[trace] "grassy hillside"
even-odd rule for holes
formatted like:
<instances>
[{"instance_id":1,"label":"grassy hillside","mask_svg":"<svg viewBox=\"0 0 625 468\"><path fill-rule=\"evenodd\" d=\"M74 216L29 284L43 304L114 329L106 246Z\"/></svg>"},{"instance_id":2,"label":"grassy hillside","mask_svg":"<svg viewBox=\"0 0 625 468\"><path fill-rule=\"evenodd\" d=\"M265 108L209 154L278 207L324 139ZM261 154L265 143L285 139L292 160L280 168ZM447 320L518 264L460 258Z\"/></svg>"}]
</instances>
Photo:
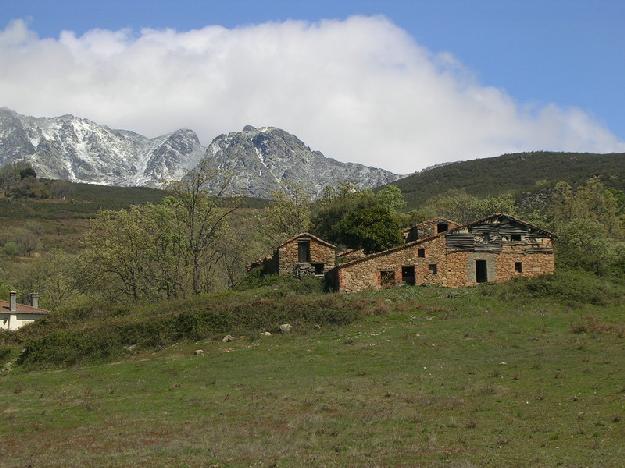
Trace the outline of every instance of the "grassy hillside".
<instances>
[{"instance_id":1,"label":"grassy hillside","mask_svg":"<svg viewBox=\"0 0 625 468\"><path fill-rule=\"evenodd\" d=\"M416 207L431 198L453 189L465 190L469 194L480 196L497 195L505 192L530 191L538 186L563 180L575 185L597 174L610 187L625 190L625 153L606 154L572 153L535 152L503 155L499 157L473 160L454 163L411 175L394 183L401 189L405 196L409 207Z\"/></svg>"},{"instance_id":2,"label":"grassy hillside","mask_svg":"<svg viewBox=\"0 0 625 468\"><path fill-rule=\"evenodd\" d=\"M0 221L3 227L0 237L0 249L6 241L13 240L18 233L28 231L36 235L41 241L41 250L45 251L56 248L72 252L78 250L78 240L88 226L88 220L96 216L99 210L117 210L145 203L158 203L167 195L166 191L144 187L120 187L86 184L44 179L44 183L50 184L54 198L46 199L10 199L0 197ZM267 200L245 198L240 205L244 208L260 208L266 206Z\"/></svg>"},{"instance_id":3,"label":"grassy hillside","mask_svg":"<svg viewBox=\"0 0 625 468\"><path fill-rule=\"evenodd\" d=\"M340 325L318 318L293 322L292 334L261 336L260 330L234 331L235 341L223 343L218 337L188 339L160 346L129 348L125 356L55 371L16 369L0 377L0 458L4 466L90 465L125 466L249 466L356 465L551 466L620 466L625 455L624 372L623 285L589 284L590 295L583 291L588 277L571 276L454 291L437 288L405 288L354 295L345 300L313 292L299 298L277 286L236 293L239 301L256 299L256 304L286 304L297 299L329 309L336 299L376 310ZM170 314L208 310L217 297L207 296ZM248 315L264 317L269 308L249 303ZM568 297L561 287L572 280L581 292Z\"/></svg>"}]
</instances>

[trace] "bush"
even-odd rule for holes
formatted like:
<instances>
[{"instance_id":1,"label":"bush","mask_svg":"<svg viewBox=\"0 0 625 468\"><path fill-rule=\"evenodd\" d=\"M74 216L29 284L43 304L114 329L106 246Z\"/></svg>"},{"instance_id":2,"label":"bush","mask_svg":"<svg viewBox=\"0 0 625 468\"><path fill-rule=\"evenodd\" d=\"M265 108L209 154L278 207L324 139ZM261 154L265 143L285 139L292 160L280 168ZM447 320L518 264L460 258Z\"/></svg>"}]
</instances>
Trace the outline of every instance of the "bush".
<instances>
[{"instance_id":1,"label":"bush","mask_svg":"<svg viewBox=\"0 0 625 468\"><path fill-rule=\"evenodd\" d=\"M375 301L354 301L342 295L326 294L299 295L279 289L255 290L254 294L244 293L229 293L130 308L109 310L99 305L93 305L91 310L84 307L62 314L56 314L53 320L44 319L18 332L17 336L26 349L18 359L18 364L30 367L73 365L85 361L105 360L124 355L130 346L140 349L157 349L182 340L220 339L226 334L244 335L249 334L255 335L264 330L277 332L280 324L287 322L302 331L316 326L335 326L350 324L364 314L384 313ZM318 288L321 282L294 280L304 287Z\"/></svg>"},{"instance_id":2,"label":"bush","mask_svg":"<svg viewBox=\"0 0 625 468\"><path fill-rule=\"evenodd\" d=\"M493 294L505 297L512 297L525 296L535 298L545 298L567 303L571 302L602 305L622 302L625 298L625 286L617 282L613 282L610 278L598 276L587 271L562 269L554 274L531 279L518 279L505 284L497 285L490 285L483 289L483 294Z\"/></svg>"}]
</instances>

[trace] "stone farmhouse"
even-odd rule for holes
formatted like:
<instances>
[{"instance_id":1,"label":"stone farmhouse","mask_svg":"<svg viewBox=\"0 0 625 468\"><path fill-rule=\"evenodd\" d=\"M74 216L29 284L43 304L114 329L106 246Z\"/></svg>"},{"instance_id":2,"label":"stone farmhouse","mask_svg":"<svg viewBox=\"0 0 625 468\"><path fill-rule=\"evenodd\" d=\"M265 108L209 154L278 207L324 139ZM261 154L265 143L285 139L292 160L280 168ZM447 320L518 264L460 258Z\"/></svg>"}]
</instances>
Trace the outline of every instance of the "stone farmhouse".
<instances>
[{"instance_id":1,"label":"stone farmhouse","mask_svg":"<svg viewBox=\"0 0 625 468\"><path fill-rule=\"evenodd\" d=\"M288 239L277 247L272 255L251 264L248 269L260 268L263 274L293 275L299 277L308 274L322 276L334 268L336 263L336 246L313 235L305 232Z\"/></svg>"},{"instance_id":2,"label":"stone farmhouse","mask_svg":"<svg viewBox=\"0 0 625 468\"><path fill-rule=\"evenodd\" d=\"M38 294L34 293L30 295L31 305L18 304L16 300L17 295L15 291L10 291L9 301L0 301L0 330L6 330L13 331L31 323L48 315L48 311L38 307Z\"/></svg>"},{"instance_id":3,"label":"stone farmhouse","mask_svg":"<svg viewBox=\"0 0 625 468\"><path fill-rule=\"evenodd\" d=\"M554 259L553 235L549 232L508 215L499 213L462 226L447 220L447 230L439 223L429 223L431 236L418 238L418 227L415 241L409 241L401 246L362 257L339 265L326 275L328 282L335 291L354 292L369 289L380 289L404 284L409 285L435 284L453 288L474 285L485 282L502 282L518 277L530 277L554 273Z\"/></svg>"}]
</instances>

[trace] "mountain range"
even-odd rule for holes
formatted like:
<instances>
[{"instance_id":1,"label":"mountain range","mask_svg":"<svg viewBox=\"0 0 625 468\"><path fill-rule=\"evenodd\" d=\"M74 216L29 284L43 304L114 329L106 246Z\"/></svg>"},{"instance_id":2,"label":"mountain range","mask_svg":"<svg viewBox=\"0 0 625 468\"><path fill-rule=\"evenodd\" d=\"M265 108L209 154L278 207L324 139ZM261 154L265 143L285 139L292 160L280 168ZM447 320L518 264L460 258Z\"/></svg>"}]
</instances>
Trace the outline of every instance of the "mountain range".
<instances>
[{"instance_id":1,"label":"mountain range","mask_svg":"<svg viewBox=\"0 0 625 468\"><path fill-rule=\"evenodd\" d=\"M229 192L253 197L270 198L274 191L298 185L313 195L319 195L326 186L349 181L361 187L374 187L398 180L400 176L385 170L352 163L342 163L308 147L295 136L279 128L246 126L242 131L217 136L207 147L202 146L196 133L189 129L181 129L151 139L132 131L115 129L69 114L51 118L26 116L6 108L0 108L0 165L21 160L30 161L40 177L106 185L160 187L173 180L179 180L202 160L206 158L232 176ZM210 191L216 190L216 184L205 187Z\"/></svg>"}]
</instances>

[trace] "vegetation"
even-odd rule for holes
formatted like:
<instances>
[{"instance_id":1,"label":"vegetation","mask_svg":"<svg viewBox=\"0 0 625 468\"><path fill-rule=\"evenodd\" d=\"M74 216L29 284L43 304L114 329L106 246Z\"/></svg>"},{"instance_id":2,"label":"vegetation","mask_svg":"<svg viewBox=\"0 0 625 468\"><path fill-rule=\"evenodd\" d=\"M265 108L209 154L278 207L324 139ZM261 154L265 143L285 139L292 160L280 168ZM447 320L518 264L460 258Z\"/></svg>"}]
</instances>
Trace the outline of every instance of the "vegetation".
<instances>
[{"instance_id":1,"label":"vegetation","mask_svg":"<svg viewBox=\"0 0 625 468\"><path fill-rule=\"evenodd\" d=\"M243 200L219 200L205 196L200 189L212 172L196 173L168 192L128 191L109 202L94 195L101 189L87 186L84 199L0 200L13 210L20 206L34 214L3 218L0 295L17 286L22 295L38 289L43 304L53 310L49 316L16 332L0 332L0 460L16 466L58 464L81 465L397 465L401 464L504 465L619 465L623 457L623 367L625 283L625 193L600 178L554 184L538 203L521 203L513 194L492 192L483 197L462 189L441 193L407 214L397 187L362 192L346 186L328 192L314 204L294 188L268 205L246 206ZM402 226L434 216L470 221L496 211L510 212L557 233L557 273L551 276L457 290L434 287L407 287L348 295L324 293L321 280L245 275L245 263L270 250L277 240L308 229L336 243L373 251L400 243ZM280 333L282 323L292 324L292 333Z\"/></svg>"},{"instance_id":2,"label":"vegetation","mask_svg":"<svg viewBox=\"0 0 625 468\"><path fill-rule=\"evenodd\" d=\"M95 339L94 325L104 334L106 321L117 330L136 313L146 326L148 314L169 306L169 311L151 321L177 325L188 339L180 342L145 343L98 357L95 352L107 347L84 345L76 320L63 320L67 338L76 339L92 364L49 372L32 368L50 365L41 347L28 353L29 372L19 367L0 378L2 461L10 466L64 464L129 466L134 465L395 465L588 465L619 466L623 457L623 324L623 284L601 280L611 292L600 305L587 301L584 295L571 299L552 296L553 287L580 288L586 280L594 288L598 277L590 273L452 291L440 288L404 288L346 296L311 292L303 296L289 293L289 285L268 284L258 289L197 298L153 308L121 311L96 307L84 310L84 335ZM246 323L239 331L218 325L205 336L207 311L219 311L222 303ZM43 344L44 328L59 337L61 326L50 320L18 332L20 340ZM259 331L272 330L284 319L293 320L292 334L264 336ZM293 317L302 304L312 320ZM232 342L220 341L227 332L236 338ZM197 313L199 318L174 320L175 316L189 317ZM50 339L51 352L58 345ZM339 317L336 323L323 317Z\"/></svg>"},{"instance_id":3,"label":"vegetation","mask_svg":"<svg viewBox=\"0 0 625 468\"><path fill-rule=\"evenodd\" d=\"M419 208L430 199L439 196L452 189L461 191L480 198L508 193L515 193L531 191L548 186L552 186L560 180L574 186L581 184L591 177L596 176L610 188L625 190L625 154L558 153L540 152L509 154L493 158L485 158L460 162L441 166L419 172L393 183L400 188L405 197L409 208Z\"/></svg>"},{"instance_id":4,"label":"vegetation","mask_svg":"<svg viewBox=\"0 0 625 468\"><path fill-rule=\"evenodd\" d=\"M312 221L312 231L319 236L336 244L355 249L362 249L367 253L384 250L403 243L402 231L404 218L399 213L405 204L401 193L395 186L389 186L375 192L370 190L357 190L352 186L348 184L335 188L327 188L317 206Z\"/></svg>"}]
</instances>

